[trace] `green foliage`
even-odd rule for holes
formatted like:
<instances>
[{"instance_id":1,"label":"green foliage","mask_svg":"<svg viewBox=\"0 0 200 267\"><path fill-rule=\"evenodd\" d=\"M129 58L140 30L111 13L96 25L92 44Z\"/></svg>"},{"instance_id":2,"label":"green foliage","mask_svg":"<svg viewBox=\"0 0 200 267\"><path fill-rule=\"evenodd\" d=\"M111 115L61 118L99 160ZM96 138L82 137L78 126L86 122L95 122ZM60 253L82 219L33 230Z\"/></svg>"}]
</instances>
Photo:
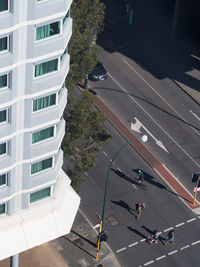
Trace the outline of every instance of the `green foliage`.
<instances>
[{"instance_id":1,"label":"green foliage","mask_svg":"<svg viewBox=\"0 0 200 267\"><path fill-rule=\"evenodd\" d=\"M66 133L62 144L62 148L64 152L64 156L71 161L70 168L68 168L67 173L72 180L72 185L77 191L81 183L82 175L84 171L88 171L90 168L95 166L97 159L97 153L100 149L103 143L107 141L111 136L105 128L104 124L105 118L103 114L98 110L94 110L94 96L90 93L85 90L80 99L78 100L73 97L71 97L64 114L64 117L66 121Z\"/></svg>"},{"instance_id":2,"label":"green foliage","mask_svg":"<svg viewBox=\"0 0 200 267\"><path fill-rule=\"evenodd\" d=\"M97 59L98 49L92 43L95 37L103 30L104 22L104 4L99 1L101 0L74 0L71 7L71 16L73 20L73 29L72 36L70 40L68 48L68 52L70 55L70 70L67 78L66 83L68 89L73 89L78 82L85 78L95 65L97 63Z\"/></svg>"}]
</instances>

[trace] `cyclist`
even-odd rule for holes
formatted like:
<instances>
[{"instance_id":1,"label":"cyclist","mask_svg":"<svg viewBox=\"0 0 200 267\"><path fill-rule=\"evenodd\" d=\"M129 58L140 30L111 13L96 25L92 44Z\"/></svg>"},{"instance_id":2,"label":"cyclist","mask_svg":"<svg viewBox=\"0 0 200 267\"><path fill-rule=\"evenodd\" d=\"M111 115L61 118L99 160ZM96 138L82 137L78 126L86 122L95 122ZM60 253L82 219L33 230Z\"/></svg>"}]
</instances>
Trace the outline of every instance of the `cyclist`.
<instances>
[{"instance_id":1,"label":"cyclist","mask_svg":"<svg viewBox=\"0 0 200 267\"><path fill-rule=\"evenodd\" d=\"M144 183L144 175L142 171L142 170L139 169L137 174L137 178L139 182L140 183Z\"/></svg>"}]
</instances>

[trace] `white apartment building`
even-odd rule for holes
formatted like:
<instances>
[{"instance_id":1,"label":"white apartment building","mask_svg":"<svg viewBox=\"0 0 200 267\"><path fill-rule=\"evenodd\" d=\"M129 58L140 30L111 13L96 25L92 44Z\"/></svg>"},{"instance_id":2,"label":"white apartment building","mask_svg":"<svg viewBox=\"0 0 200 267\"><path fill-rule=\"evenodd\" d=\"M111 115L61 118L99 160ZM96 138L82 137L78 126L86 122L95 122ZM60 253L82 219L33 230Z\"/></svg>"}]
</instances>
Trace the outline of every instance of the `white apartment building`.
<instances>
[{"instance_id":1,"label":"white apartment building","mask_svg":"<svg viewBox=\"0 0 200 267\"><path fill-rule=\"evenodd\" d=\"M60 147L65 131L65 122L61 116L67 103L67 90L64 82L69 69L69 55L66 50L72 33L72 20L70 16L70 6L73 0L0 0L0 248L0 260L19 253L33 247L66 234L70 232L75 217L80 203L80 198L70 185L70 178L62 171L63 153Z\"/></svg>"}]
</instances>

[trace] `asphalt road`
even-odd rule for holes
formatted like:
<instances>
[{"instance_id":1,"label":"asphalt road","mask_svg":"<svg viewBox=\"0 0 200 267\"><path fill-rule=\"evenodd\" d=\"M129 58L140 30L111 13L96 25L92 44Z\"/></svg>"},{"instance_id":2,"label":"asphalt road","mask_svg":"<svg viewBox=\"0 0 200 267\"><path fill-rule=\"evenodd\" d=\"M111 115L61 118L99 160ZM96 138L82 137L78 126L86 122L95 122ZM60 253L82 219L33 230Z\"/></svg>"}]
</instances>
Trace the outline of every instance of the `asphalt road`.
<instances>
[{"instance_id":1,"label":"asphalt road","mask_svg":"<svg viewBox=\"0 0 200 267\"><path fill-rule=\"evenodd\" d=\"M154 153L191 193L193 193L194 184L191 183L191 179L194 172L199 172L200 168L200 115L200 106L181 90L166 74L163 70L160 62L151 56L151 52L155 54L155 49L153 41L149 37L147 30L144 32L145 28L140 26L139 30L134 30L138 25L136 12L133 32L128 36L122 33L123 29L115 25L116 21L110 16L107 20L106 28L100 39L101 48L100 59L104 64L109 74L109 78L104 81L90 84L92 88L129 128L132 121L135 132L141 132L147 134L149 138L148 146ZM152 21L153 25L151 29L151 34L153 35L152 29L156 22ZM169 52L166 56L171 56ZM141 27L143 31L140 33ZM113 7L113 14L115 12Z\"/></svg>"},{"instance_id":2,"label":"asphalt road","mask_svg":"<svg viewBox=\"0 0 200 267\"><path fill-rule=\"evenodd\" d=\"M200 217L191 213L174 194L139 156L129 146L121 152L114 163L110 178L108 197L106 208L104 229L108 231L109 238L108 243L117 257L122 266L161 266L165 267L172 266L179 266L184 267L193 266L195 267L200 266L200 259L197 252L200 247L199 230L199 223ZM108 124L108 128L113 135L113 138L103 146L102 150L99 154L98 165L85 175L85 180L81 187L80 193L81 199L81 208L90 220L94 226L98 224L99 220L95 213L101 215L102 210L105 182L108 166L113 156L125 142L121 136ZM148 190L144 190L139 187L135 179L136 176L135 169L141 168L144 171L146 183L148 186ZM140 221L135 219L135 204L140 201L145 202L147 206L141 216ZM146 240L156 228L161 234L161 238L158 244L149 244ZM175 245L164 246L164 242L171 227L175 230ZM130 213L129 208L133 209Z\"/></svg>"}]
</instances>

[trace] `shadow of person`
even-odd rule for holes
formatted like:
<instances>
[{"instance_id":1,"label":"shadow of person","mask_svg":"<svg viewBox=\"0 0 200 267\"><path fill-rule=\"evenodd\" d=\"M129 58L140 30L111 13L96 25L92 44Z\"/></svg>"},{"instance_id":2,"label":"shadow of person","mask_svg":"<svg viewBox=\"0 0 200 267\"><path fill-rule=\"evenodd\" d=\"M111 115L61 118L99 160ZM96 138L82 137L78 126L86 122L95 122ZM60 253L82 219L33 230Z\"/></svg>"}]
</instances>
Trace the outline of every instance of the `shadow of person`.
<instances>
[{"instance_id":1,"label":"shadow of person","mask_svg":"<svg viewBox=\"0 0 200 267\"><path fill-rule=\"evenodd\" d=\"M132 183L133 184L137 184L137 182L136 182L129 177L124 173L117 169L118 170L116 170L112 168L111 169L114 173L115 171L115 175L116 174L120 177L124 179L128 182Z\"/></svg>"},{"instance_id":2,"label":"shadow of person","mask_svg":"<svg viewBox=\"0 0 200 267\"><path fill-rule=\"evenodd\" d=\"M143 238L147 239L149 238L142 233L136 229L132 228L131 226L127 226L128 229L133 232L139 236Z\"/></svg>"},{"instance_id":3,"label":"shadow of person","mask_svg":"<svg viewBox=\"0 0 200 267\"><path fill-rule=\"evenodd\" d=\"M133 214L133 210L125 201L121 200L117 201L111 200L112 203L121 207L125 209L130 213L136 217L134 213Z\"/></svg>"}]
</instances>

